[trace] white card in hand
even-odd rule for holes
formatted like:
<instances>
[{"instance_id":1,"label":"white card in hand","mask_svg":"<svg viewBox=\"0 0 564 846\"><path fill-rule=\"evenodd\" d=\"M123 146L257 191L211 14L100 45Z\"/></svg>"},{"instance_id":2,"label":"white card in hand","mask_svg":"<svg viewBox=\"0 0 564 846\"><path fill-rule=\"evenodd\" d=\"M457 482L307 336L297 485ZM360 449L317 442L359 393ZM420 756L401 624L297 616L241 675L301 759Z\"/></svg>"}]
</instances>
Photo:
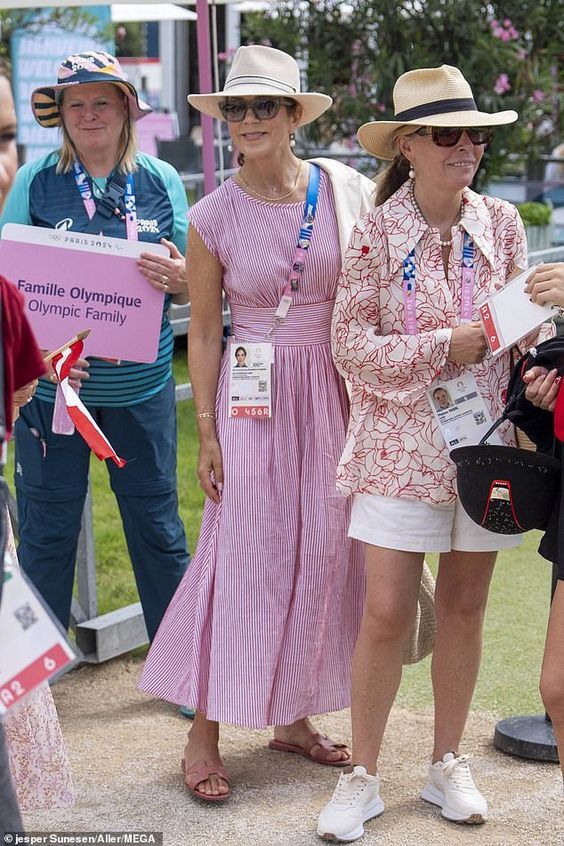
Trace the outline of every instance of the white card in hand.
<instances>
[{"instance_id":1,"label":"white card in hand","mask_svg":"<svg viewBox=\"0 0 564 846\"><path fill-rule=\"evenodd\" d=\"M553 305L539 305L530 301L529 297L525 290L526 282L534 269L530 268L521 273L507 285L497 292L479 307L479 315L483 325L484 331L491 353L496 356L508 349L539 327L544 322L554 316L557 310Z\"/></svg>"}]
</instances>

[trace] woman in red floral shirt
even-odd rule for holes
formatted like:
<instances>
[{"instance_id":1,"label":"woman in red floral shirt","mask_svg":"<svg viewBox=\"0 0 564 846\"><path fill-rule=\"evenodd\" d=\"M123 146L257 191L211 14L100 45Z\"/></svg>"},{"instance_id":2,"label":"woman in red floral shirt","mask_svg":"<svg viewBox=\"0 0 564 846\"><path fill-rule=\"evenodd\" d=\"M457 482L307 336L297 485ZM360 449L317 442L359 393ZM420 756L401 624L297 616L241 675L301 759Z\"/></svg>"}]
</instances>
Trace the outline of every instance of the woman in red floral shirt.
<instances>
[{"instance_id":1,"label":"woman in red floral shirt","mask_svg":"<svg viewBox=\"0 0 564 846\"><path fill-rule=\"evenodd\" d=\"M388 716L400 683L402 649L414 617L425 552L441 553L436 592L437 633L432 666L435 713L434 749L422 798L440 807L442 816L455 822L480 823L487 819L487 802L474 784L466 756L458 753L479 669L483 618L497 551L520 543L520 537L495 535L472 523L457 499L454 467L448 452L464 438L478 438L502 412L510 367L509 352L490 359L476 308L527 263L525 232L513 205L469 190L494 126L514 122L518 115L510 110L493 115L478 111L470 87L458 69L444 65L439 68L413 70L400 77L394 89L395 121L370 122L359 129L359 141L372 155L392 161L378 184L377 206L355 225L346 255L333 317L333 349L336 365L351 385L351 416L345 449L338 469L338 486L344 495L354 495L349 535L365 542L367 592L364 615L354 657L352 698L353 766L342 775L333 798L320 814L318 835L349 841L362 836L364 821L383 812L376 764ZM451 406L440 408L432 396L440 386L454 399ZM508 425L500 432L504 444L515 443Z\"/></svg>"}]
</instances>

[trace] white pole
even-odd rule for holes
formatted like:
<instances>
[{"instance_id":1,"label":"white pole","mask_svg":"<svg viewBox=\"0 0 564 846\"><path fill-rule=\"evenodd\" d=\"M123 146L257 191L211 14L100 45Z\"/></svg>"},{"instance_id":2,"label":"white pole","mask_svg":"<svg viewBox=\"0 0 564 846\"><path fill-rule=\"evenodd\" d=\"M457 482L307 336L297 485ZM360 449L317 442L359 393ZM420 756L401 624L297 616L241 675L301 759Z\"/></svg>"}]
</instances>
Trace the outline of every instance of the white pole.
<instances>
[{"instance_id":1,"label":"white pole","mask_svg":"<svg viewBox=\"0 0 564 846\"><path fill-rule=\"evenodd\" d=\"M176 61L175 26L175 21L161 21L159 24L159 53L160 57L162 78L161 107L175 112L176 102L175 96L176 86L176 78L175 69Z\"/></svg>"}]
</instances>

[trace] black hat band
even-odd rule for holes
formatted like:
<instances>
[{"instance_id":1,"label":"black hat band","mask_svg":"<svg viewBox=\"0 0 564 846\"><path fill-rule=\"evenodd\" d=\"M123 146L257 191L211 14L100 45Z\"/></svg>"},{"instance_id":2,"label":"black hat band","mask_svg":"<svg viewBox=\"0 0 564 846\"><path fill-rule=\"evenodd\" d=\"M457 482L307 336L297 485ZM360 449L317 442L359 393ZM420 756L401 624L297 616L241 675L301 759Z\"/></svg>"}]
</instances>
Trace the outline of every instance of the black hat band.
<instances>
[{"instance_id":1,"label":"black hat band","mask_svg":"<svg viewBox=\"0 0 564 846\"><path fill-rule=\"evenodd\" d=\"M477 106L473 98L460 98L458 99L447 99L429 102L400 112L395 115L395 120L409 121L432 116L440 114L463 111L477 111Z\"/></svg>"}]
</instances>

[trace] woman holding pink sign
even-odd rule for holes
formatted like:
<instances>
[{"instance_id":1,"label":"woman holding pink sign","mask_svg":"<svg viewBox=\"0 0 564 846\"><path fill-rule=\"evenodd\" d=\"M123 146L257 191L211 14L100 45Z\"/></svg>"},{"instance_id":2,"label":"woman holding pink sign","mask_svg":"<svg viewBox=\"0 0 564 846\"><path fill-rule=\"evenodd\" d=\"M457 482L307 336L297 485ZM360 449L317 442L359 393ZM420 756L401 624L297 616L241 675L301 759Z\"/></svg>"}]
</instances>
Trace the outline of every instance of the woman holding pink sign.
<instances>
[{"instance_id":1,"label":"woman holding pink sign","mask_svg":"<svg viewBox=\"0 0 564 846\"><path fill-rule=\"evenodd\" d=\"M69 804L75 800L67 753L50 687L45 683L33 691L0 721L0 839L5 831L20 830L13 801L11 780L20 810L47 809ZM8 436L18 409L31 401L37 388L37 376L44 372L44 366L23 312L22 298L4 278L0 277L0 298L2 302L2 329L1 333L4 393L0 400L5 406L2 417ZM17 167L16 132L16 114L9 81L4 65L0 61L0 210L13 182ZM6 509L5 520L7 550L17 567L17 559L9 515ZM2 591L4 563L3 559L0 563L0 595Z\"/></svg>"},{"instance_id":2,"label":"woman holding pink sign","mask_svg":"<svg viewBox=\"0 0 564 846\"><path fill-rule=\"evenodd\" d=\"M120 469L108 462L111 485L117 499L150 639L153 635L188 563L185 533L178 512L176 484L176 410L172 370L173 334L166 312L171 301L187 302L185 259L187 201L179 175L171 166L137 151L135 123L151 111L128 80L116 59L104 52L86 52L70 56L60 65L57 83L32 92L32 110L40 126L61 130L61 148L19 170L1 221L144 241L149 245L137 264L149 284L164 295L157 359L149 365L124 360L118 364L101 359L79 360L71 372L72 381L80 390L80 398L127 465ZM90 451L80 436L56 434L51 430L56 387L50 379L41 379L33 402L24 407L16 427L16 482L20 528L20 562L63 625L68 628L78 538L87 486ZM150 243L166 245L169 255L156 255L150 251ZM116 292L128 295L117 277Z\"/></svg>"}]
</instances>

